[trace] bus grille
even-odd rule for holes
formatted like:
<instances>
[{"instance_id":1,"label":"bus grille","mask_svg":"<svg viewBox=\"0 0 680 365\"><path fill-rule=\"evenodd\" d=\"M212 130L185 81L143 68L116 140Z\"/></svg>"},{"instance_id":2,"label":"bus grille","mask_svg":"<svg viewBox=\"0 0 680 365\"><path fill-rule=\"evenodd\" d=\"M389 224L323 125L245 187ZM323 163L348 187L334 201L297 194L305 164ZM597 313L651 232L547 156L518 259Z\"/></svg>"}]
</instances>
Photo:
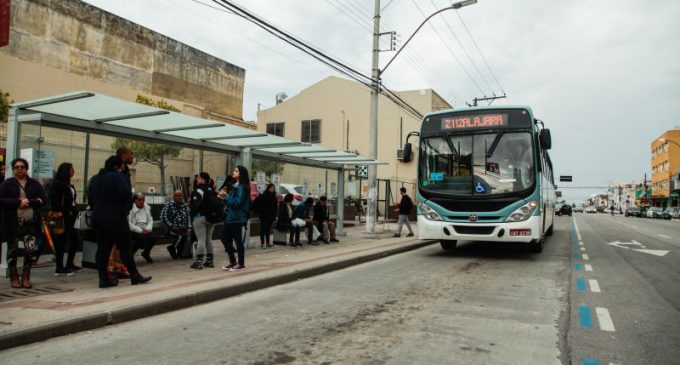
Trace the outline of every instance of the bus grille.
<instances>
[{"instance_id":1,"label":"bus grille","mask_svg":"<svg viewBox=\"0 0 680 365\"><path fill-rule=\"evenodd\" d=\"M488 235L492 234L495 228L494 226L469 226L453 225L455 231L460 234L477 235Z\"/></svg>"},{"instance_id":2,"label":"bus grille","mask_svg":"<svg viewBox=\"0 0 680 365\"><path fill-rule=\"evenodd\" d=\"M452 199L444 199L433 197L430 200L450 211L463 212L494 212L504 208L522 199L517 197L488 200L474 200Z\"/></svg>"},{"instance_id":3,"label":"bus grille","mask_svg":"<svg viewBox=\"0 0 680 365\"><path fill-rule=\"evenodd\" d=\"M502 217L498 216L478 216L477 218L477 222L484 221L496 221L500 219ZM470 215L457 215L455 216L448 216L447 218L451 219L452 220L458 220L469 221L469 219Z\"/></svg>"}]
</instances>

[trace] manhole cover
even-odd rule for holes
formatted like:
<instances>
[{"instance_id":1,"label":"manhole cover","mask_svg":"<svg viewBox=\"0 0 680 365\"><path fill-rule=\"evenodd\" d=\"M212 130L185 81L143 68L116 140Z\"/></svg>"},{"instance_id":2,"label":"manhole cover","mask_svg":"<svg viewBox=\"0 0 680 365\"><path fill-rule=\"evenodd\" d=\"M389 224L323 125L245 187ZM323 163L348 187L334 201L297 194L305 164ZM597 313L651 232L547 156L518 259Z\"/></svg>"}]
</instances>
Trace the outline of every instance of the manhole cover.
<instances>
[{"instance_id":1,"label":"manhole cover","mask_svg":"<svg viewBox=\"0 0 680 365\"><path fill-rule=\"evenodd\" d=\"M74 289L67 289L51 286L42 286L37 288L36 287L29 289L13 289L13 288L0 291L0 302L4 301L27 298L42 295L58 293L71 291Z\"/></svg>"}]
</instances>

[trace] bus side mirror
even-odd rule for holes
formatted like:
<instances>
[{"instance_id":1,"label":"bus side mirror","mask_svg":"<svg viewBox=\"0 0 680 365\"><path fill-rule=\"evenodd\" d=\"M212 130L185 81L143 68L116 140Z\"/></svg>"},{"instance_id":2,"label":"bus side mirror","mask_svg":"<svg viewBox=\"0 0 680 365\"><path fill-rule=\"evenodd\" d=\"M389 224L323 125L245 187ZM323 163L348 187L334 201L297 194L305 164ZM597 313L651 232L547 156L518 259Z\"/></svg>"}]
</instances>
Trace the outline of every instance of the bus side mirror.
<instances>
[{"instance_id":1,"label":"bus side mirror","mask_svg":"<svg viewBox=\"0 0 680 365\"><path fill-rule=\"evenodd\" d=\"M540 132L539 139L541 146L544 150L548 150L551 149L551 137L550 130L548 129L542 129Z\"/></svg>"},{"instance_id":2,"label":"bus side mirror","mask_svg":"<svg viewBox=\"0 0 680 365\"><path fill-rule=\"evenodd\" d=\"M403 155L402 162L406 163L411 161L413 156L412 155L412 144L410 143L405 143L404 146L403 151Z\"/></svg>"}]
</instances>

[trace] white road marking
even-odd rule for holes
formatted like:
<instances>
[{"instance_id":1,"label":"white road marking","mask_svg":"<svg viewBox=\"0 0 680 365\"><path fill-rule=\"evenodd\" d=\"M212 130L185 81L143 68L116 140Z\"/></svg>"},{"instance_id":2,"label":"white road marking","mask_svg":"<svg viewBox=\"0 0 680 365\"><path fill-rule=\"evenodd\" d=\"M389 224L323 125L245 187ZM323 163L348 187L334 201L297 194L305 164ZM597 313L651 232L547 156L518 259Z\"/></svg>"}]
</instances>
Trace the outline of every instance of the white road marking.
<instances>
[{"instance_id":1,"label":"white road marking","mask_svg":"<svg viewBox=\"0 0 680 365\"><path fill-rule=\"evenodd\" d=\"M664 256L670 252L671 251L665 250L661 250L641 249L632 249L635 251L649 254L659 256Z\"/></svg>"},{"instance_id":2,"label":"white road marking","mask_svg":"<svg viewBox=\"0 0 680 365\"><path fill-rule=\"evenodd\" d=\"M589 280L589 285L592 292L599 293L601 292L598 281L596 280Z\"/></svg>"},{"instance_id":3,"label":"white road marking","mask_svg":"<svg viewBox=\"0 0 680 365\"><path fill-rule=\"evenodd\" d=\"M658 236L663 238L670 239L670 237L665 235L659 234L657 234Z\"/></svg>"},{"instance_id":4,"label":"white road marking","mask_svg":"<svg viewBox=\"0 0 680 365\"><path fill-rule=\"evenodd\" d=\"M585 271L593 271L592 265L588 264L586 264L584 265Z\"/></svg>"},{"instance_id":5,"label":"white road marking","mask_svg":"<svg viewBox=\"0 0 680 365\"><path fill-rule=\"evenodd\" d=\"M578 241L582 241L582 237L580 231L579 231L577 223L575 219L572 221L574 222L574 226L576 231Z\"/></svg>"},{"instance_id":6,"label":"white road marking","mask_svg":"<svg viewBox=\"0 0 680 365\"><path fill-rule=\"evenodd\" d=\"M596 312L599 324L601 330L606 331L614 332L615 330L613 323L610 316L609 312L606 308L596 307Z\"/></svg>"},{"instance_id":7,"label":"white road marking","mask_svg":"<svg viewBox=\"0 0 680 365\"><path fill-rule=\"evenodd\" d=\"M583 254L582 256L583 260L589 260L589 256L587 254Z\"/></svg>"},{"instance_id":8,"label":"white road marking","mask_svg":"<svg viewBox=\"0 0 680 365\"><path fill-rule=\"evenodd\" d=\"M584 245L582 241L579 241L579 245L582 246Z\"/></svg>"},{"instance_id":9,"label":"white road marking","mask_svg":"<svg viewBox=\"0 0 680 365\"><path fill-rule=\"evenodd\" d=\"M582 251L586 251L586 248L585 247L581 247L580 250Z\"/></svg>"}]
</instances>

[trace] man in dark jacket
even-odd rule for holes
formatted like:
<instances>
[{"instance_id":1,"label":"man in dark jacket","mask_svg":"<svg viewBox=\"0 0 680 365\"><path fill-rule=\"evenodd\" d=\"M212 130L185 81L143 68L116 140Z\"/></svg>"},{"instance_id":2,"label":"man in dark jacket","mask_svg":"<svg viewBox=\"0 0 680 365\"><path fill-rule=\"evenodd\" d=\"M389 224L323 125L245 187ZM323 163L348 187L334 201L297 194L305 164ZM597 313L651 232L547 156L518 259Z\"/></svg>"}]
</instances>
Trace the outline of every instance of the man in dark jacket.
<instances>
[{"instance_id":1,"label":"man in dark jacket","mask_svg":"<svg viewBox=\"0 0 680 365\"><path fill-rule=\"evenodd\" d=\"M189 240L191 236L191 219L189 207L184 201L184 196L181 190L174 191L174 200L165 204L161 211L160 220L166 229L167 235L174 238L174 242L167 247L167 249L173 259L182 258L186 245L190 244Z\"/></svg>"},{"instance_id":2,"label":"man in dark jacket","mask_svg":"<svg viewBox=\"0 0 680 365\"><path fill-rule=\"evenodd\" d=\"M36 240L40 227L39 217L35 212L46 203L46 194L41 184L27 175L29 164L25 159L18 158L10 162L15 176L5 180L0 187L0 204L2 208L2 235L0 242L4 241L8 243L7 258L11 284L12 288L31 288L30 273L33 262L39 253L37 249ZM24 242L24 250L25 254L23 264L22 281L18 278L17 265L18 241Z\"/></svg>"},{"instance_id":3,"label":"man in dark jacket","mask_svg":"<svg viewBox=\"0 0 680 365\"><path fill-rule=\"evenodd\" d=\"M330 220L329 208L327 204L327 199L324 195L319 198L319 204L315 205L314 208L313 222L317 227L321 233L323 239L326 244L333 242L339 242L336 238L335 224L332 222Z\"/></svg>"},{"instance_id":4,"label":"man in dark jacket","mask_svg":"<svg viewBox=\"0 0 680 365\"><path fill-rule=\"evenodd\" d=\"M398 226L397 233L394 234L394 237L400 237L403 225L406 225L409 231L408 237L414 236L409 220L409 216L413 209L413 203L409 196L406 193L406 189L403 187L400 188L400 193L402 197L395 210L398 212Z\"/></svg>"},{"instance_id":5,"label":"man in dark jacket","mask_svg":"<svg viewBox=\"0 0 680 365\"><path fill-rule=\"evenodd\" d=\"M96 261L99 278L99 288L117 286L117 279L107 276L108 259L113 245L117 246L120 252L121 259L129 271L132 285L148 283L152 277L143 277L139 272L133 259L131 249L131 238L129 225L127 217L129 212L129 203L132 192L122 173L124 166L123 160L116 156L112 156L108 158L103 169L91 179L88 191L90 204L93 209L93 214L92 218L98 242L98 246L96 254Z\"/></svg>"}]
</instances>

